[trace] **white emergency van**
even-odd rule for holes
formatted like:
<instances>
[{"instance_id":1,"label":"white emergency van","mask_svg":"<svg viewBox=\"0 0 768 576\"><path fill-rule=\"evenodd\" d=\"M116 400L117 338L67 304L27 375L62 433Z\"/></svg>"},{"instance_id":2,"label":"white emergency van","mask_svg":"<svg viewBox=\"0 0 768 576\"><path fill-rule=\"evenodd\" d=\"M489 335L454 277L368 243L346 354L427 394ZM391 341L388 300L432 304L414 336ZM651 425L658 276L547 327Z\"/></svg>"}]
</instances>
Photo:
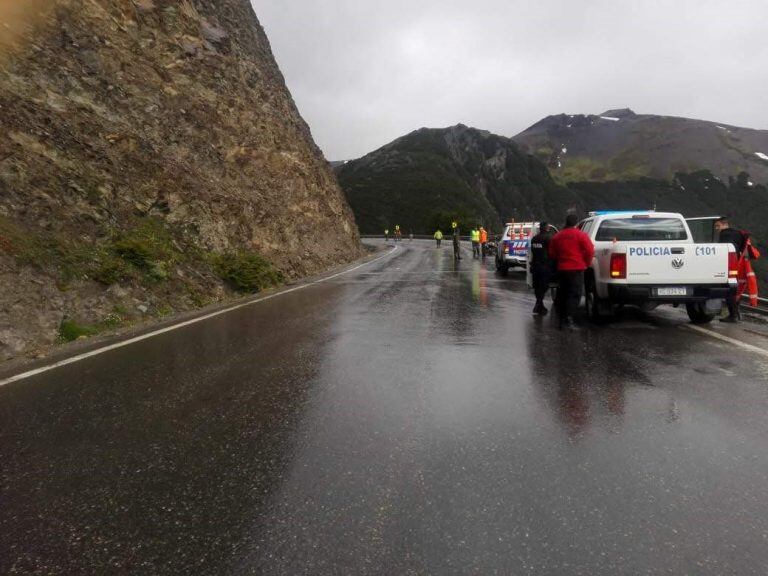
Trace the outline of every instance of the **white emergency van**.
<instances>
[{"instance_id":1,"label":"white emergency van","mask_svg":"<svg viewBox=\"0 0 768 576\"><path fill-rule=\"evenodd\" d=\"M608 211L591 213L579 226L592 240L595 246L595 257L585 276L585 296L587 312L591 319L598 321L612 314L616 306L627 304L637 305L649 309L661 304L685 305L690 319L695 323L708 323L721 311L723 299L736 290L738 273L737 258L734 247L730 244L707 243L697 244L685 219L681 214L649 211L635 211L625 212Z\"/></svg>"},{"instance_id":2,"label":"white emergency van","mask_svg":"<svg viewBox=\"0 0 768 576\"><path fill-rule=\"evenodd\" d=\"M502 274L506 274L510 268L519 267L525 269L527 265L528 248L530 243L530 238L534 235L534 231L539 224L535 222L520 222L516 223L507 223L498 245L495 262L497 270Z\"/></svg>"}]
</instances>

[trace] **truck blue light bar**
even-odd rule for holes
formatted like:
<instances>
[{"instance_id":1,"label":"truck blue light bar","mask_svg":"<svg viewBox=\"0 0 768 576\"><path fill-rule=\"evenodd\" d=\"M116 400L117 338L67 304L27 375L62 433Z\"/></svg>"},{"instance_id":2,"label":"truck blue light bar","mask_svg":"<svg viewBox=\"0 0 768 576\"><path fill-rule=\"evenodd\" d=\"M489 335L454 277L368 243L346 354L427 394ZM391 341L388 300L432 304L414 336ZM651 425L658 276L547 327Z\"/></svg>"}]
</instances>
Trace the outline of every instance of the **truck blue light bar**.
<instances>
[{"instance_id":1,"label":"truck blue light bar","mask_svg":"<svg viewBox=\"0 0 768 576\"><path fill-rule=\"evenodd\" d=\"M593 211L589 212L589 216L601 216L619 214L647 214L654 213L654 210L600 210L598 211Z\"/></svg>"}]
</instances>

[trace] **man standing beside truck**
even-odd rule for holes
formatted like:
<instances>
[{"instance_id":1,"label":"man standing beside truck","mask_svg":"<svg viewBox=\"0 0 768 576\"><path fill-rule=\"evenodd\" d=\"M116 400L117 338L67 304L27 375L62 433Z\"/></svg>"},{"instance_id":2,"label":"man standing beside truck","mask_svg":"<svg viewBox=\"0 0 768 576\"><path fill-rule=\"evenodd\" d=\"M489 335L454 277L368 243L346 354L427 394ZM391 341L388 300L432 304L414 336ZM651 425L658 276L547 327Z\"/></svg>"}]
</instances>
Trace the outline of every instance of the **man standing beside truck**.
<instances>
[{"instance_id":1,"label":"man standing beside truck","mask_svg":"<svg viewBox=\"0 0 768 576\"><path fill-rule=\"evenodd\" d=\"M536 301L532 314L541 315L546 315L548 311L544 304L544 298L548 290L553 275L549 253L549 245L553 237L550 226L547 222L541 222L538 233L531 240L530 246L531 256L530 263L532 280Z\"/></svg>"},{"instance_id":2,"label":"man standing beside truck","mask_svg":"<svg viewBox=\"0 0 768 576\"><path fill-rule=\"evenodd\" d=\"M718 243L725 244L731 243L735 248L736 252L738 258L743 257L747 238L741 231L731 228L728 220L725 216L716 221L714 225L715 230L718 234ZM720 318L720 322L735 323L740 320L738 297L736 293L733 293L726 298L726 303L728 310L728 316L724 318Z\"/></svg>"},{"instance_id":3,"label":"man standing beside truck","mask_svg":"<svg viewBox=\"0 0 768 576\"><path fill-rule=\"evenodd\" d=\"M578 219L575 214L569 214L566 219L565 228L554 236L549 244L549 257L556 262L558 284L556 308L557 309L560 329L573 326L573 315L579 304L584 284L584 272L592 263L594 256L594 246L589 236L577 228Z\"/></svg>"}]
</instances>

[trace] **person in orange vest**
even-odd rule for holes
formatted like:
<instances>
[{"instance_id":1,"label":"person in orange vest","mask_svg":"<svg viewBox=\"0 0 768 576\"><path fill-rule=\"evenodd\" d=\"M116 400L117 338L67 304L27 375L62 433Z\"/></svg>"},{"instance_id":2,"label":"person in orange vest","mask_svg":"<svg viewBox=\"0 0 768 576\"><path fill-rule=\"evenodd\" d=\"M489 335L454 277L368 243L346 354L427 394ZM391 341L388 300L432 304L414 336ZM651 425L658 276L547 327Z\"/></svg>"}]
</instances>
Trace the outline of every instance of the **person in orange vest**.
<instances>
[{"instance_id":1,"label":"person in orange vest","mask_svg":"<svg viewBox=\"0 0 768 576\"><path fill-rule=\"evenodd\" d=\"M718 243L729 243L733 245L740 260L739 266L740 270L742 266L741 261L746 245L746 237L742 232L731 227L728 218L722 217L714 223L715 230L718 234ZM720 322L735 323L740 321L740 316L738 298L738 294L734 294L725 299L728 310L728 316L724 318L720 318Z\"/></svg>"},{"instance_id":2,"label":"person in orange vest","mask_svg":"<svg viewBox=\"0 0 768 576\"><path fill-rule=\"evenodd\" d=\"M480 249L483 260L486 256L486 246L488 239L488 234L484 227L480 226L479 232L480 238Z\"/></svg>"}]
</instances>

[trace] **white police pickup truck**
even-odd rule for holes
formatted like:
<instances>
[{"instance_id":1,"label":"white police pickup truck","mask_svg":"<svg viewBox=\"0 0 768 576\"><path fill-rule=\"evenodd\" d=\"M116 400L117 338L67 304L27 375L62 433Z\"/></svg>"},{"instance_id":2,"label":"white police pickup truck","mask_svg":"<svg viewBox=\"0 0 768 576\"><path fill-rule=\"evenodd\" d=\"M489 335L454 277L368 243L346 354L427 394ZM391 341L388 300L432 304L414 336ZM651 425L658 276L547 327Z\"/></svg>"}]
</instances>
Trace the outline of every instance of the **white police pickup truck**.
<instances>
[{"instance_id":1,"label":"white police pickup truck","mask_svg":"<svg viewBox=\"0 0 768 576\"><path fill-rule=\"evenodd\" d=\"M649 310L660 304L685 304L690 320L695 323L708 323L720 312L724 298L735 291L737 286L737 256L731 244L696 244L685 218L680 214L649 211L627 212L592 212L579 226L592 240L595 246L595 257L585 276L585 296L587 312L592 320L599 321L611 315L617 306L627 304L638 305Z\"/></svg>"}]
</instances>

